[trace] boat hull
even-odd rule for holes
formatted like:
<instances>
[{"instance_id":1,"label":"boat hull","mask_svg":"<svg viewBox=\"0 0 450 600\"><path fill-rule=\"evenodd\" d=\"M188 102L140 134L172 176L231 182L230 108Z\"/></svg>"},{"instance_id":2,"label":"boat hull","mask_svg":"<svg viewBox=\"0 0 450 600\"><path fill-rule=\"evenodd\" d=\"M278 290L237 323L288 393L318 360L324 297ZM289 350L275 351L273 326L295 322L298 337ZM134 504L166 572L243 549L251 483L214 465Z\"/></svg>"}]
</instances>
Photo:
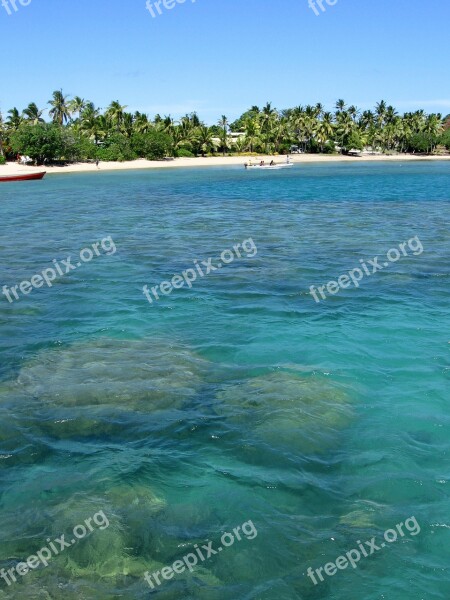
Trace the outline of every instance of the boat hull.
<instances>
[{"instance_id":1,"label":"boat hull","mask_svg":"<svg viewBox=\"0 0 450 600\"><path fill-rule=\"evenodd\" d=\"M0 176L0 183L3 182L30 181L31 180L41 180L45 176L46 172L40 172L38 173L30 173L7 176Z\"/></svg>"},{"instance_id":2,"label":"boat hull","mask_svg":"<svg viewBox=\"0 0 450 600\"><path fill-rule=\"evenodd\" d=\"M295 165L292 163L288 163L284 164L272 165L273 166L267 165L262 166L260 165L249 165L245 168L255 170L277 170L289 168L293 167Z\"/></svg>"}]
</instances>

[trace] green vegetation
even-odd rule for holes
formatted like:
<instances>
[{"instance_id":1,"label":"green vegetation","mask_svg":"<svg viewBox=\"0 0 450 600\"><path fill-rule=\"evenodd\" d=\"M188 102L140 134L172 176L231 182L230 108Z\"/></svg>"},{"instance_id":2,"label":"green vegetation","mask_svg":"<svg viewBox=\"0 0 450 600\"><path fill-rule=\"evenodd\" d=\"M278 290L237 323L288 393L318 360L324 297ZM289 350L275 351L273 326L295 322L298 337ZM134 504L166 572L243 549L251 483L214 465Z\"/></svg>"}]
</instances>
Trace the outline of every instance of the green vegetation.
<instances>
[{"instance_id":1,"label":"green vegetation","mask_svg":"<svg viewBox=\"0 0 450 600\"><path fill-rule=\"evenodd\" d=\"M447 150L450 150L450 125L444 132L441 137L440 142L443 146L445 146Z\"/></svg>"},{"instance_id":2,"label":"green vegetation","mask_svg":"<svg viewBox=\"0 0 450 600\"><path fill-rule=\"evenodd\" d=\"M65 157L69 159L75 157L75 141L69 130L61 127L53 123L39 123L35 125L21 126L10 135L10 146L13 153L25 153L38 163L44 162L44 160L59 159Z\"/></svg>"},{"instance_id":3,"label":"green vegetation","mask_svg":"<svg viewBox=\"0 0 450 600\"><path fill-rule=\"evenodd\" d=\"M178 157L191 158L196 156L190 151L184 148L180 148L180 149L176 151L176 156Z\"/></svg>"},{"instance_id":4,"label":"green vegetation","mask_svg":"<svg viewBox=\"0 0 450 600\"><path fill-rule=\"evenodd\" d=\"M157 160L162 159L170 154L172 150L172 140L170 136L162 132L156 131L149 131L145 133L136 133L131 136L131 147L133 151L138 157L142 157L151 160Z\"/></svg>"},{"instance_id":5,"label":"green vegetation","mask_svg":"<svg viewBox=\"0 0 450 600\"><path fill-rule=\"evenodd\" d=\"M360 111L354 106L347 107L343 100L337 100L334 112L327 112L321 104L278 111L269 102L262 108L253 106L231 124L224 114L213 127L203 123L195 112L184 116L177 123L169 116L156 115L153 120L141 112L130 113L117 101L113 101L103 113L92 102L88 102L77 96L69 100L60 89L53 93L48 109L49 123L44 120L45 111L32 102L21 112L15 107L10 110L5 122L0 112L0 162L4 156L12 160L19 154L27 154L36 162L95 160L110 161L122 161L143 158L157 160L169 156L181 156L188 157L218 153L244 153L287 154L295 146L307 153L345 153L366 148L382 152L397 152L432 153L440 145L450 150L450 115L444 118L439 114L427 114L422 110L401 115L384 101L379 102L373 111Z\"/></svg>"}]
</instances>

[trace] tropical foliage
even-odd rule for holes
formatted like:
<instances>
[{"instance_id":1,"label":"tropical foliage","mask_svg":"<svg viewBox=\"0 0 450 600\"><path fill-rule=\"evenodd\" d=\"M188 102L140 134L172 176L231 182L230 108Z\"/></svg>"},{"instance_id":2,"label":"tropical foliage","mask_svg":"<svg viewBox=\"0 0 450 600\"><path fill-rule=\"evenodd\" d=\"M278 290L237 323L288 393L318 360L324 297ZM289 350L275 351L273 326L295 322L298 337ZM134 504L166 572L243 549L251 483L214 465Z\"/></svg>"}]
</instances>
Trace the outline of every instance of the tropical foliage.
<instances>
[{"instance_id":1,"label":"tropical foliage","mask_svg":"<svg viewBox=\"0 0 450 600\"><path fill-rule=\"evenodd\" d=\"M167 156L190 156L235 153L289 153L294 145L303 152L318 153L348 152L365 148L382 153L405 152L432 153L439 145L450 150L450 115L444 118L439 114L427 114L422 110L401 115L382 99L373 110L360 111L340 98L332 111L327 111L322 104L300 106L279 111L268 102L264 107L253 106L232 123L223 114L215 125L210 126L201 121L196 113L187 114L177 122L170 116L156 115L153 119L140 112L129 113L126 106L115 100L103 111L89 101L77 96L70 98L60 90L56 90L49 101L47 109L41 109L33 102L21 111L14 107L7 112L5 120L0 113L0 157L14 158L18 153L27 154L37 162L83 160L130 160L138 158L161 159ZM43 117L48 110L47 120Z\"/></svg>"}]
</instances>

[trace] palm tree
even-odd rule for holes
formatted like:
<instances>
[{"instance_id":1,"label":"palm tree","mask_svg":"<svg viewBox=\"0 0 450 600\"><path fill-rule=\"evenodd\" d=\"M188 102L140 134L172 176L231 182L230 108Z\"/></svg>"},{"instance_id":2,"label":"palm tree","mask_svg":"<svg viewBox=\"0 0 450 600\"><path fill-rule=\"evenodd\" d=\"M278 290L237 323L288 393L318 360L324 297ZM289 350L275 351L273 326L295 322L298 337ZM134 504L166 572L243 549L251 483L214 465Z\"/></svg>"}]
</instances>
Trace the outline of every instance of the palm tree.
<instances>
[{"instance_id":1,"label":"palm tree","mask_svg":"<svg viewBox=\"0 0 450 600\"><path fill-rule=\"evenodd\" d=\"M133 125L135 133L143 134L147 133L151 127L151 122L150 122L147 114L140 113L139 111L136 111L134 115L134 121ZM159 123L162 121L160 117ZM156 124L156 117L155 122Z\"/></svg>"},{"instance_id":2,"label":"palm tree","mask_svg":"<svg viewBox=\"0 0 450 600\"><path fill-rule=\"evenodd\" d=\"M348 108L348 114L350 115L355 123L359 115L359 110L353 105Z\"/></svg>"},{"instance_id":3,"label":"palm tree","mask_svg":"<svg viewBox=\"0 0 450 600\"><path fill-rule=\"evenodd\" d=\"M321 148L322 153L324 148L323 148L325 143L329 141L333 138L334 130L333 120L333 116L331 112L324 112L322 121L319 126L318 138Z\"/></svg>"},{"instance_id":4,"label":"palm tree","mask_svg":"<svg viewBox=\"0 0 450 600\"><path fill-rule=\"evenodd\" d=\"M177 125L170 116L164 118L164 121L158 125L158 129L165 132L172 137L174 149L186 148L190 150L195 150L198 145L198 127L193 124L196 123L201 123L195 113L191 114L192 115L186 114Z\"/></svg>"},{"instance_id":5,"label":"palm tree","mask_svg":"<svg viewBox=\"0 0 450 600\"><path fill-rule=\"evenodd\" d=\"M376 104L375 108L375 112L377 116L377 118L378 126L381 127L384 122L385 117L387 108L386 101L382 100Z\"/></svg>"},{"instance_id":6,"label":"palm tree","mask_svg":"<svg viewBox=\"0 0 450 600\"><path fill-rule=\"evenodd\" d=\"M190 115L186 115L182 117L178 126L184 139L191 142L195 136L196 132L196 127L193 122Z\"/></svg>"},{"instance_id":7,"label":"palm tree","mask_svg":"<svg viewBox=\"0 0 450 600\"><path fill-rule=\"evenodd\" d=\"M430 140L430 144L428 148L427 147L427 152L431 152L434 148L437 142L437 138L443 129L442 122L442 114L429 114L426 118L423 128L424 133L428 135Z\"/></svg>"},{"instance_id":8,"label":"palm tree","mask_svg":"<svg viewBox=\"0 0 450 600\"><path fill-rule=\"evenodd\" d=\"M188 118L193 128L194 127L198 127L202 125L198 116L197 112L193 111L190 115L186 115Z\"/></svg>"},{"instance_id":9,"label":"palm tree","mask_svg":"<svg viewBox=\"0 0 450 600\"><path fill-rule=\"evenodd\" d=\"M385 122L387 123L393 123L398 115L397 111L392 106L388 106L385 111Z\"/></svg>"},{"instance_id":10,"label":"palm tree","mask_svg":"<svg viewBox=\"0 0 450 600\"><path fill-rule=\"evenodd\" d=\"M38 123L42 123L45 121L42 117L44 110L40 110L34 102L31 102L27 108L23 110L23 114L28 122L33 125L37 125Z\"/></svg>"},{"instance_id":11,"label":"palm tree","mask_svg":"<svg viewBox=\"0 0 450 600\"><path fill-rule=\"evenodd\" d=\"M134 118L132 114L127 112L124 112L121 126L121 130L124 134L125 136L129 138L132 136L134 127Z\"/></svg>"},{"instance_id":12,"label":"palm tree","mask_svg":"<svg viewBox=\"0 0 450 600\"><path fill-rule=\"evenodd\" d=\"M4 139L6 135L6 130L1 111L0 112L0 156L4 157Z\"/></svg>"},{"instance_id":13,"label":"palm tree","mask_svg":"<svg viewBox=\"0 0 450 600\"><path fill-rule=\"evenodd\" d=\"M86 107L87 104L85 100L78 96L75 96L69 103L69 109L72 115L73 114L78 113L78 118L80 118L81 114Z\"/></svg>"},{"instance_id":14,"label":"palm tree","mask_svg":"<svg viewBox=\"0 0 450 600\"><path fill-rule=\"evenodd\" d=\"M266 152L271 153L276 145L279 131L280 116L277 110L273 108L271 102L267 102L259 115L259 122L261 130L261 135L266 146Z\"/></svg>"},{"instance_id":15,"label":"palm tree","mask_svg":"<svg viewBox=\"0 0 450 600\"><path fill-rule=\"evenodd\" d=\"M344 100L342 99L338 99L336 103L335 108L337 113L344 112L345 110L346 104Z\"/></svg>"},{"instance_id":16,"label":"palm tree","mask_svg":"<svg viewBox=\"0 0 450 600\"><path fill-rule=\"evenodd\" d=\"M238 153L244 153L247 147L247 140L245 136L240 136L233 142L234 146Z\"/></svg>"},{"instance_id":17,"label":"palm tree","mask_svg":"<svg viewBox=\"0 0 450 600\"><path fill-rule=\"evenodd\" d=\"M405 114L404 118L399 119L400 121L397 134L399 147L399 151L402 153L406 151L407 144L412 134L412 130L408 121Z\"/></svg>"},{"instance_id":18,"label":"palm tree","mask_svg":"<svg viewBox=\"0 0 450 600\"><path fill-rule=\"evenodd\" d=\"M198 129L197 137L197 141L200 146L200 149L203 157L207 153L215 149L216 145L213 139L213 134L210 128L202 124Z\"/></svg>"},{"instance_id":19,"label":"palm tree","mask_svg":"<svg viewBox=\"0 0 450 600\"><path fill-rule=\"evenodd\" d=\"M368 145L370 145L374 150L374 143L376 131L375 118L374 113L369 110L365 110L359 118L358 122L358 126L361 134L365 136Z\"/></svg>"},{"instance_id":20,"label":"palm tree","mask_svg":"<svg viewBox=\"0 0 450 600\"><path fill-rule=\"evenodd\" d=\"M156 115L154 122L155 129L162 132L166 133L171 136L175 127L175 123L171 116L165 116L163 120L160 115Z\"/></svg>"},{"instance_id":21,"label":"palm tree","mask_svg":"<svg viewBox=\"0 0 450 600\"><path fill-rule=\"evenodd\" d=\"M265 106L263 108L260 114L261 124L268 123L272 123L278 119L279 117L278 113L276 109L272 107L272 103L271 102L267 102Z\"/></svg>"},{"instance_id":22,"label":"palm tree","mask_svg":"<svg viewBox=\"0 0 450 600\"><path fill-rule=\"evenodd\" d=\"M390 150L394 149L397 130L395 123L391 122L386 124L381 133L381 135L384 145L385 149Z\"/></svg>"},{"instance_id":23,"label":"palm tree","mask_svg":"<svg viewBox=\"0 0 450 600\"><path fill-rule=\"evenodd\" d=\"M323 152L324 150L324 146L328 139L326 131L323 122L320 122L317 129L316 137L320 147L320 151Z\"/></svg>"},{"instance_id":24,"label":"palm tree","mask_svg":"<svg viewBox=\"0 0 450 600\"><path fill-rule=\"evenodd\" d=\"M228 135L229 123L227 118L224 114L218 121L219 128L220 126L221 128L220 138L223 151L223 156L225 156L226 150L228 147Z\"/></svg>"},{"instance_id":25,"label":"palm tree","mask_svg":"<svg viewBox=\"0 0 450 600\"><path fill-rule=\"evenodd\" d=\"M115 126L116 130L119 131L122 124L125 110L128 106L123 106L117 101L113 101L109 106L106 111L104 115L109 123L113 126Z\"/></svg>"},{"instance_id":26,"label":"palm tree","mask_svg":"<svg viewBox=\"0 0 450 600\"><path fill-rule=\"evenodd\" d=\"M248 118L245 122L244 127L245 131L245 135L246 145L250 147L250 152L253 152L255 147L258 147L261 143L260 132L260 128L259 124L256 119Z\"/></svg>"},{"instance_id":27,"label":"palm tree","mask_svg":"<svg viewBox=\"0 0 450 600\"><path fill-rule=\"evenodd\" d=\"M49 113L52 117L54 123L57 123L61 126L70 119L70 110L67 101L68 96L64 96L62 90L58 90L53 92L53 98L47 103L52 107Z\"/></svg>"},{"instance_id":28,"label":"palm tree","mask_svg":"<svg viewBox=\"0 0 450 600\"><path fill-rule=\"evenodd\" d=\"M105 117L101 116L99 111L92 102L89 102L81 114L81 123L80 128L88 137L94 141L95 145L97 145L100 139L106 135L107 130Z\"/></svg>"},{"instance_id":29,"label":"palm tree","mask_svg":"<svg viewBox=\"0 0 450 600\"><path fill-rule=\"evenodd\" d=\"M272 127L269 133L271 139L274 145L275 151L279 152L284 140L289 139L288 124L287 119L278 119L272 124Z\"/></svg>"},{"instance_id":30,"label":"palm tree","mask_svg":"<svg viewBox=\"0 0 450 600\"><path fill-rule=\"evenodd\" d=\"M87 118L91 118L92 116L97 117L100 113L100 109L96 108L93 102L88 102L83 110L81 114L81 119L83 120Z\"/></svg>"},{"instance_id":31,"label":"palm tree","mask_svg":"<svg viewBox=\"0 0 450 600\"><path fill-rule=\"evenodd\" d=\"M10 130L15 131L18 129L21 124L23 120L23 119L18 110L15 106L14 108L9 110L8 113L9 116L6 122L6 124Z\"/></svg>"},{"instance_id":32,"label":"palm tree","mask_svg":"<svg viewBox=\"0 0 450 600\"><path fill-rule=\"evenodd\" d=\"M305 115L303 123L304 138L305 148L306 150L306 144L310 143L315 139L318 127L318 122L316 118L316 112L314 107L308 105L305 109Z\"/></svg>"},{"instance_id":33,"label":"palm tree","mask_svg":"<svg viewBox=\"0 0 450 600\"><path fill-rule=\"evenodd\" d=\"M192 148L192 144L196 142L195 133L193 130L188 130L181 125L176 125L178 126L174 126L170 134L172 138L175 151L176 150L182 148Z\"/></svg>"},{"instance_id":34,"label":"palm tree","mask_svg":"<svg viewBox=\"0 0 450 600\"><path fill-rule=\"evenodd\" d=\"M347 141L355 130L356 126L354 122L350 116L347 112L340 112L337 116L336 120L337 126L337 135L339 144L341 148L341 152L343 152L347 145Z\"/></svg>"},{"instance_id":35,"label":"palm tree","mask_svg":"<svg viewBox=\"0 0 450 600\"><path fill-rule=\"evenodd\" d=\"M319 118L322 116L324 107L323 108L323 104L319 102L319 103L316 104L315 109L315 113L317 118Z\"/></svg>"},{"instance_id":36,"label":"palm tree","mask_svg":"<svg viewBox=\"0 0 450 600\"><path fill-rule=\"evenodd\" d=\"M360 127L365 128L363 129L369 128L374 125L375 119L374 120L374 115L371 110L367 110L363 112L359 122Z\"/></svg>"}]
</instances>

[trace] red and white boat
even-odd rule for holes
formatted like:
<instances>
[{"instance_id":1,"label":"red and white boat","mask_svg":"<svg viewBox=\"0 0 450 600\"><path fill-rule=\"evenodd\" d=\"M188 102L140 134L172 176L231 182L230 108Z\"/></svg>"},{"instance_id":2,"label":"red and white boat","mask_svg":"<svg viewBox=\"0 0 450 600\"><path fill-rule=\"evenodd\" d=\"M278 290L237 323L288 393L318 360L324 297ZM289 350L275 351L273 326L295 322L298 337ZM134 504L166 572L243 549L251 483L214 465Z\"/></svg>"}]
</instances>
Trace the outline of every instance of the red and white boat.
<instances>
[{"instance_id":1,"label":"red and white boat","mask_svg":"<svg viewBox=\"0 0 450 600\"><path fill-rule=\"evenodd\" d=\"M32 180L42 180L46 173L44 170L44 172L32 173L25 173L14 175L4 176L0 176L0 183L3 182L27 181Z\"/></svg>"}]
</instances>

